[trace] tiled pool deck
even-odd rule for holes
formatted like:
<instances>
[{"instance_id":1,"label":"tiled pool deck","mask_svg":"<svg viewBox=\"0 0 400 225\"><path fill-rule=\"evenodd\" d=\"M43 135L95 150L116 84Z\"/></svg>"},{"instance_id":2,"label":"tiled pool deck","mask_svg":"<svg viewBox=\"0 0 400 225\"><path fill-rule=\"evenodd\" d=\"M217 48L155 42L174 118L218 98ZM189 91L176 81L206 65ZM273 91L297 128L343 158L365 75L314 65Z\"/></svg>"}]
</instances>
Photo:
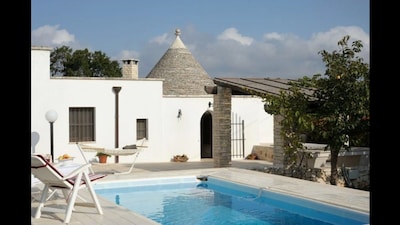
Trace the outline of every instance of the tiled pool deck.
<instances>
[{"instance_id":1,"label":"tiled pool deck","mask_svg":"<svg viewBox=\"0 0 400 225\"><path fill-rule=\"evenodd\" d=\"M257 160L233 160L232 167L224 168L214 168L212 161L207 160L202 162L168 163L137 163L132 173L124 175L116 175L111 173L116 172L123 172L129 169L130 164L93 164L93 168L96 173L105 173L110 175L98 182L103 182L128 179L137 179L194 175L211 175L219 178L264 188L281 193L286 193L335 205L367 213L370 213L370 192L324 184L293 178L292 178L255 171L273 165L269 162ZM98 195L98 197L104 211L104 215L97 214L95 209L86 207L76 206L76 210L72 214L71 220L69 224L74 225L102 224L107 225L142 225L159 224L155 222L104 199ZM34 200L31 204L31 225L46 225L63 224L64 214L43 212L41 218L35 219L34 216L38 202ZM64 200L57 197L62 195L57 193L48 204L54 205L58 202L64 203ZM80 192L81 197L88 197L88 193L84 188ZM32 196L37 196L36 187L32 189Z\"/></svg>"}]
</instances>

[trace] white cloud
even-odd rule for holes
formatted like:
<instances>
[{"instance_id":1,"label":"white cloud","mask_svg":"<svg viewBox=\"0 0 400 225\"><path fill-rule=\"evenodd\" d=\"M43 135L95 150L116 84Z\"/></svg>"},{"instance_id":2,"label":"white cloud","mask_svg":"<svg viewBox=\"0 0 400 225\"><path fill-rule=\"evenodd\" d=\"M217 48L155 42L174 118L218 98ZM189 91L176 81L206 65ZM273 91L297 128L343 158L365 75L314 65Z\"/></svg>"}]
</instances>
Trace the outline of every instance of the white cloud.
<instances>
[{"instance_id":1,"label":"white cloud","mask_svg":"<svg viewBox=\"0 0 400 225\"><path fill-rule=\"evenodd\" d=\"M357 40L361 40L363 47L362 51L360 56L365 60L363 61L369 63L370 45L370 41L369 34L365 33L361 28L353 26L343 27L345 26L339 26L329 30L326 32L320 32L313 34L311 39L308 42L310 49L317 52L321 50L325 50L329 52L338 49L338 44L337 46L338 41L342 39L345 35L349 35L351 37L348 43L349 47L353 41Z\"/></svg>"},{"instance_id":2,"label":"white cloud","mask_svg":"<svg viewBox=\"0 0 400 225\"><path fill-rule=\"evenodd\" d=\"M355 40L361 40L364 46L360 55L366 63L369 63L370 51L370 35L357 26L340 26L324 31L313 33L309 39L304 39L290 33L281 33L275 32L265 33L260 40L240 34L239 30L235 28L228 28L218 35L214 36L197 31L191 26L182 29L181 40L211 77L264 77L297 78L305 76L311 76L317 73L324 74L326 68L318 51L325 50L329 52L339 49L337 44L346 34L351 37L349 44ZM175 39L174 33L165 33L152 39L140 50L129 49L121 50L116 49L117 54L109 57L116 59L133 58L140 60L139 71L139 77L145 77L155 65ZM55 47L61 45L66 45L79 50L78 42L73 34L64 29L60 29L58 25L52 26L46 25L32 31L32 45Z\"/></svg>"},{"instance_id":3,"label":"white cloud","mask_svg":"<svg viewBox=\"0 0 400 225\"><path fill-rule=\"evenodd\" d=\"M151 43L155 43L159 45L166 44L171 44L171 39L167 33L165 33L161 35L151 39L150 42Z\"/></svg>"},{"instance_id":4,"label":"white cloud","mask_svg":"<svg viewBox=\"0 0 400 225\"><path fill-rule=\"evenodd\" d=\"M296 79L305 76L311 76L318 73L324 74L326 68L321 56L317 53L322 50L330 51L339 49L337 43L346 35L351 35L350 45L353 40L361 40L364 45L360 56L365 60L363 61L369 63L369 34L365 33L360 27L336 27L327 31L314 34L310 39L303 39L293 34L287 34L274 32L264 34L262 40L258 40L247 37L252 40L251 45L243 45L242 42L224 42L216 41L226 37L236 36L227 34L237 34L240 32L233 28L228 29L218 36L217 40L209 40L200 47L198 42L196 48L191 48L192 53L209 74L212 77L269 77L292 78ZM192 43L188 43L187 46L192 46Z\"/></svg>"},{"instance_id":5,"label":"white cloud","mask_svg":"<svg viewBox=\"0 0 400 225\"><path fill-rule=\"evenodd\" d=\"M264 35L264 38L267 40L282 40L283 38L281 35L275 32L271 32L273 33L268 33Z\"/></svg>"},{"instance_id":6,"label":"white cloud","mask_svg":"<svg viewBox=\"0 0 400 225\"><path fill-rule=\"evenodd\" d=\"M252 41L253 43L253 38L247 37L240 34L236 28L229 28L225 30L224 30L222 34L218 35L217 39L218 38L220 40L233 40L238 42L242 45L251 45Z\"/></svg>"},{"instance_id":7,"label":"white cloud","mask_svg":"<svg viewBox=\"0 0 400 225\"><path fill-rule=\"evenodd\" d=\"M70 46L74 45L74 43L76 43L74 35L69 33L67 30L63 29L59 29L59 25L52 26L48 25L44 25L32 31L31 38L32 45L43 46L53 47L65 45Z\"/></svg>"},{"instance_id":8,"label":"white cloud","mask_svg":"<svg viewBox=\"0 0 400 225\"><path fill-rule=\"evenodd\" d=\"M139 57L139 53L137 51L131 50L125 50L121 51L117 59L138 59Z\"/></svg>"}]
</instances>

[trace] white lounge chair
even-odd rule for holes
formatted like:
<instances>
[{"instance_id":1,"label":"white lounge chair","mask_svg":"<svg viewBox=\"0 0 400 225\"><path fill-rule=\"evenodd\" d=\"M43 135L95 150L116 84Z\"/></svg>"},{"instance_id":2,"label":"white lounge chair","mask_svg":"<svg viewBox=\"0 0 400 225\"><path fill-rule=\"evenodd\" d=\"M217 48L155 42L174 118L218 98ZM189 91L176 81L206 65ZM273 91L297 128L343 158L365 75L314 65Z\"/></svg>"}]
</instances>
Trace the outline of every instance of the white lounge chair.
<instances>
[{"instance_id":1,"label":"white lounge chair","mask_svg":"<svg viewBox=\"0 0 400 225\"><path fill-rule=\"evenodd\" d=\"M134 155L134 157L131 166L129 170L125 172L117 172L113 174L130 174L132 171L134 167L136 161L142 149L147 148L145 144L146 140L146 138L142 139L138 140L135 145L132 145L133 148L114 148L112 149L106 148L90 145L79 143L77 143L78 148L83 158L86 163L89 163L83 152L101 152L105 153L109 155L118 156L127 156ZM94 173L92 169L91 171L93 173Z\"/></svg>"},{"instance_id":2,"label":"white lounge chair","mask_svg":"<svg viewBox=\"0 0 400 225\"><path fill-rule=\"evenodd\" d=\"M103 214L102 209L92 185L93 181L100 179L106 176L105 174L89 174L88 170L91 166L91 164L84 164L71 172L67 175L65 175L49 162L41 155L31 155L31 173L45 185L41 193L40 202L35 214L35 218L40 218L42 211L51 212L61 212L65 213L64 223L69 223L75 205L81 205L89 207L96 207L98 214ZM65 209L57 207L44 207L48 199L47 197L50 189L55 190L61 190L67 203ZM83 188L87 188L92 198L93 202L76 202L76 198L78 197L78 191Z\"/></svg>"}]
</instances>

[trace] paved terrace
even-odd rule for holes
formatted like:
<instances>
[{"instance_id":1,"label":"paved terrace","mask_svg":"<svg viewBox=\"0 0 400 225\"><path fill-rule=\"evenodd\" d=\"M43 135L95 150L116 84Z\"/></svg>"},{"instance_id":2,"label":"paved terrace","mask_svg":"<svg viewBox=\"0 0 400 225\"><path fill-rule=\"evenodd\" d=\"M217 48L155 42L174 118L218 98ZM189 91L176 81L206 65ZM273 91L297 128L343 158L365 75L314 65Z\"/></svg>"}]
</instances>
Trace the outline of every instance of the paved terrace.
<instances>
[{"instance_id":1,"label":"paved terrace","mask_svg":"<svg viewBox=\"0 0 400 225\"><path fill-rule=\"evenodd\" d=\"M130 164L116 164L112 163L104 164L93 164L93 168L96 173L105 173L110 175L98 182L104 182L116 180L182 176L189 175L211 175L219 178L260 187L266 187L270 190L282 193L286 193L335 205L356 210L367 213L370 213L370 193L366 191L324 184L256 171L256 169L262 169L273 165L269 162L258 160L233 160L232 167L226 168L214 168L213 162L209 160L199 162L190 162L181 163L177 162L163 163L137 163L132 173L124 175L115 175L114 172L123 172L129 170ZM91 208L76 206L76 211L72 213L70 225L104 224L105 225L115 224L122 225L144 225L159 224L151 220L104 199L98 195L99 200L104 212L102 215L97 214L95 208ZM43 212L41 218L35 220L34 215L39 201L33 200L31 204L31 225L52 225L63 224L64 214ZM54 195L48 204L64 203L61 192ZM89 193L83 188L80 192L81 196L89 199ZM38 198L39 193L36 186L32 190L32 197Z\"/></svg>"}]
</instances>

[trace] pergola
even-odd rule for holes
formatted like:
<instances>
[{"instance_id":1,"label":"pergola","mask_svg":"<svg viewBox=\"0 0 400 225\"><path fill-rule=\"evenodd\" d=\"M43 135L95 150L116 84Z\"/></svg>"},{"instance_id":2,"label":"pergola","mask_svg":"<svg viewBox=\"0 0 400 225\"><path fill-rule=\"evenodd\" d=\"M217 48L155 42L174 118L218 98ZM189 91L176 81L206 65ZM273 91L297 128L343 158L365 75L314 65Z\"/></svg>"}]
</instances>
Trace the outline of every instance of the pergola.
<instances>
[{"instance_id":1,"label":"pergola","mask_svg":"<svg viewBox=\"0 0 400 225\"><path fill-rule=\"evenodd\" d=\"M290 82L295 82L297 80L276 78L214 78L213 81L217 86L205 86L205 91L209 94L214 94L213 132L213 149L214 167L229 167L231 164L231 130L230 126L231 122L231 95L255 95L259 96L268 95L273 95L278 96L281 91L288 91L291 85ZM280 122L283 118L278 115L274 115L274 156L273 163L275 167L283 167L284 152L282 146L282 139L280 136ZM312 90L305 89L303 91L307 94L312 94Z\"/></svg>"}]
</instances>

